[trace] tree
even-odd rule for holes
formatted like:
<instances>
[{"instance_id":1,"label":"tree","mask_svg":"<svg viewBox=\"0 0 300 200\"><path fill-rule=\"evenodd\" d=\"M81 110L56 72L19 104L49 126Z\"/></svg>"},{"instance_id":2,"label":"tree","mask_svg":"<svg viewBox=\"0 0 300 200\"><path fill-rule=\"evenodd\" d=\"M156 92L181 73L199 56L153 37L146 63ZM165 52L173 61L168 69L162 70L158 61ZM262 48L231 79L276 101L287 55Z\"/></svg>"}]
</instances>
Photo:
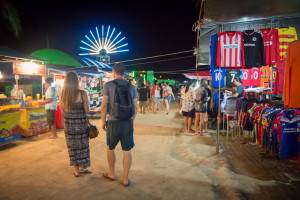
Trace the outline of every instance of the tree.
<instances>
[{"instance_id":1,"label":"tree","mask_svg":"<svg viewBox=\"0 0 300 200\"><path fill-rule=\"evenodd\" d=\"M2 22L14 35L17 38L19 38L22 32L21 23L18 12L16 8L13 4L6 0L0 0L0 10L1 14Z\"/></svg>"}]
</instances>

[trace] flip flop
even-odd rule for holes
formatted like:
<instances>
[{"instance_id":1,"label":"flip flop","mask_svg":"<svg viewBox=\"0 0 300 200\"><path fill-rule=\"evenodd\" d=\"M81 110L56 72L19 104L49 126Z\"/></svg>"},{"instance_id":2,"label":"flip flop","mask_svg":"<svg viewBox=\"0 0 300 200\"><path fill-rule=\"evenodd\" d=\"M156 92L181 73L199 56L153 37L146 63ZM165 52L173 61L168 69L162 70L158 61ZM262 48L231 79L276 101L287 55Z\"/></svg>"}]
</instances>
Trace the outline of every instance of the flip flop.
<instances>
[{"instance_id":1,"label":"flip flop","mask_svg":"<svg viewBox=\"0 0 300 200\"><path fill-rule=\"evenodd\" d=\"M79 173L90 174L92 173L92 171L86 170L79 170Z\"/></svg>"},{"instance_id":2,"label":"flip flop","mask_svg":"<svg viewBox=\"0 0 300 200\"><path fill-rule=\"evenodd\" d=\"M77 177L75 178L80 177L79 173L77 176L75 172L73 172L74 177Z\"/></svg>"},{"instance_id":3,"label":"flip flop","mask_svg":"<svg viewBox=\"0 0 300 200\"><path fill-rule=\"evenodd\" d=\"M49 137L47 138L49 139L57 139L57 136L51 136Z\"/></svg>"},{"instance_id":4,"label":"flip flop","mask_svg":"<svg viewBox=\"0 0 300 200\"><path fill-rule=\"evenodd\" d=\"M130 184L131 183L129 179L127 184L122 183L124 187L128 187Z\"/></svg>"},{"instance_id":5,"label":"flip flop","mask_svg":"<svg viewBox=\"0 0 300 200\"><path fill-rule=\"evenodd\" d=\"M105 178L110 181L115 181L117 179L113 178L112 178L108 176L108 173L104 173L103 176Z\"/></svg>"}]
</instances>

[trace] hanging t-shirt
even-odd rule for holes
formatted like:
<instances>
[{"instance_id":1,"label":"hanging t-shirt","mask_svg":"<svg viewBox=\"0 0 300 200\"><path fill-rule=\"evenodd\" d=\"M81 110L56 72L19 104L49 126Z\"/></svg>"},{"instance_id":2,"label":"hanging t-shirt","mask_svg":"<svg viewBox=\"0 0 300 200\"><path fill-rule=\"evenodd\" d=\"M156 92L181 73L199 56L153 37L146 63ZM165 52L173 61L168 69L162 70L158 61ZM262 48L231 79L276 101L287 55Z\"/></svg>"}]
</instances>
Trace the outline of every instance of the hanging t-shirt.
<instances>
[{"instance_id":1,"label":"hanging t-shirt","mask_svg":"<svg viewBox=\"0 0 300 200\"><path fill-rule=\"evenodd\" d=\"M286 59L282 60L276 63L276 75L274 89L274 94L281 95L283 94L284 83L284 79L286 63Z\"/></svg>"},{"instance_id":2,"label":"hanging t-shirt","mask_svg":"<svg viewBox=\"0 0 300 200\"><path fill-rule=\"evenodd\" d=\"M300 108L300 69L299 65L300 61L300 39L289 44L287 56L286 67L285 71L284 86L284 104L289 107L294 108Z\"/></svg>"},{"instance_id":3,"label":"hanging t-shirt","mask_svg":"<svg viewBox=\"0 0 300 200\"><path fill-rule=\"evenodd\" d=\"M241 67L239 68L245 67L244 57L244 53L243 36L241 32L237 31L233 32L223 32L218 35L218 41L217 66L226 67Z\"/></svg>"},{"instance_id":4,"label":"hanging t-shirt","mask_svg":"<svg viewBox=\"0 0 300 200\"><path fill-rule=\"evenodd\" d=\"M287 28L278 28L279 42L279 48L280 56L280 60L284 59L284 56L287 52L288 45L289 43L294 41L297 40L297 36L296 29L294 27L291 27Z\"/></svg>"},{"instance_id":5,"label":"hanging t-shirt","mask_svg":"<svg viewBox=\"0 0 300 200\"><path fill-rule=\"evenodd\" d=\"M247 30L242 32L243 36L244 49L245 63L245 67L260 67L264 65L265 65L264 52L264 44L263 39L261 34L256 32L253 30Z\"/></svg>"},{"instance_id":6,"label":"hanging t-shirt","mask_svg":"<svg viewBox=\"0 0 300 200\"><path fill-rule=\"evenodd\" d=\"M279 146L279 157L282 158L294 157L298 157L299 153L299 146L298 137L300 137L300 112L296 110L286 110L276 116L273 126L272 133L278 134Z\"/></svg>"},{"instance_id":7,"label":"hanging t-shirt","mask_svg":"<svg viewBox=\"0 0 300 200\"><path fill-rule=\"evenodd\" d=\"M278 61L280 60L279 48L278 31L277 29L261 29L262 35L263 35L264 45L264 50L265 64L268 65L273 65Z\"/></svg>"},{"instance_id":8,"label":"hanging t-shirt","mask_svg":"<svg viewBox=\"0 0 300 200\"><path fill-rule=\"evenodd\" d=\"M263 66L261 69L261 82L260 86L263 87L268 88L269 84L270 75L271 75L270 67L268 66Z\"/></svg>"},{"instance_id":9,"label":"hanging t-shirt","mask_svg":"<svg viewBox=\"0 0 300 200\"><path fill-rule=\"evenodd\" d=\"M224 87L224 79L226 72L226 70L225 69L221 69L221 73L219 73L219 69L217 68L213 69L215 68L212 68L210 74L211 72L212 78L212 87L219 87L219 77L221 74L221 87Z\"/></svg>"},{"instance_id":10,"label":"hanging t-shirt","mask_svg":"<svg viewBox=\"0 0 300 200\"><path fill-rule=\"evenodd\" d=\"M276 76L276 70L277 66L275 65L270 68L271 69L271 73L269 83L269 87L272 88L270 87L274 88Z\"/></svg>"},{"instance_id":11,"label":"hanging t-shirt","mask_svg":"<svg viewBox=\"0 0 300 200\"><path fill-rule=\"evenodd\" d=\"M226 87L234 87L233 81L235 77L236 78L240 77L240 70L226 70Z\"/></svg>"},{"instance_id":12,"label":"hanging t-shirt","mask_svg":"<svg viewBox=\"0 0 300 200\"><path fill-rule=\"evenodd\" d=\"M243 69L243 77L242 82L244 87L248 87L251 86L251 69Z\"/></svg>"},{"instance_id":13,"label":"hanging t-shirt","mask_svg":"<svg viewBox=\"0 0 300 200\"><path fill-rule=\"evenodd\" d=\"M261 68L252 68L251 71L251 86L260 86L261 82Z\"/></svg>"},{"instance_id":14,"label":"hanging t-shirt","mask_svg":"<svg viewBox=\"0 0 300 200\"><path fill-rule=\"evenodd\" d=\"M217 66L217 58L218 42L218 34L214 34L212 35L211 36L210 47L210 51L209 64L211 68L216 68Z\"/></svg>"}]
</instances>

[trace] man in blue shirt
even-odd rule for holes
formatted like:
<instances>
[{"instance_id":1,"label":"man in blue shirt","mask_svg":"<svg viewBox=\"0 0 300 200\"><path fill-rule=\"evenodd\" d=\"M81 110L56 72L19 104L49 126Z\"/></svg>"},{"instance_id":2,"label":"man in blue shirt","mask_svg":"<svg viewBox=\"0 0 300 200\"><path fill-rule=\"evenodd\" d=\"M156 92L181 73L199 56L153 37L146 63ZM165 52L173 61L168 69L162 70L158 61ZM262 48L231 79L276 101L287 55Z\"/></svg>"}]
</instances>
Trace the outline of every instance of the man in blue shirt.
<instances>
[{"instance_id":1,"label":"man in blue shirt","mask_svg":"<svg viewBox=\"0 0 300 200\"><path fill-rule=\"evenodd\" d=\"M240 78L239 77L235 77L233 81L233 83L236 87L235 91L233 92L229 92L231 91L225 90L225 91L228 96L236 97L238 98L243 97L244 93L244 85L243 87L242 82Z\"/></svg>"},{"instance_id":2,"label":"man in blue shirt","mask_svg":"<svg viewBox=\"0 0 300 200\"><path fill-rule=\"evenodd\" d=\"M48 138L51 139L55 139L57 138L56 127L56 123L55 116L56 118L57 100L57 96L56 91L54 86L52 86L53 80L52 78L47 78L46 80L45 87L47 90L45 94L45 100L41 102L39 102L40 106L45 105L45 108L47 112L47 121L52 133L52 135Z\"/></svg>"}]
</instances>

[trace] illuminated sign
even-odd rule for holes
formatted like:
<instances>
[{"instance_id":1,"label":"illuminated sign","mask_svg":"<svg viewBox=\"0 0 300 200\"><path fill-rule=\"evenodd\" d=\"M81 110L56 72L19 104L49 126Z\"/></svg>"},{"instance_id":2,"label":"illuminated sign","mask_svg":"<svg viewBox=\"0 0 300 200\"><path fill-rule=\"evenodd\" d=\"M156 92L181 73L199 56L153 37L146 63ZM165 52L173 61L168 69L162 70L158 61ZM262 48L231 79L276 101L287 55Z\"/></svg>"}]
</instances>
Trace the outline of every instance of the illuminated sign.
<instances>
[{"instance_id":1,"label":"illuminated sign","mask_svg":"<svg viewBox=\"0 0 300 200\"><path fill-rule=\"evenodd\" d=\"M13 62L13 72L14 74L23 75L45 75L46 73L46 66L41 64L39 64L28 62Z\"/></svg>"}]
</instances>

